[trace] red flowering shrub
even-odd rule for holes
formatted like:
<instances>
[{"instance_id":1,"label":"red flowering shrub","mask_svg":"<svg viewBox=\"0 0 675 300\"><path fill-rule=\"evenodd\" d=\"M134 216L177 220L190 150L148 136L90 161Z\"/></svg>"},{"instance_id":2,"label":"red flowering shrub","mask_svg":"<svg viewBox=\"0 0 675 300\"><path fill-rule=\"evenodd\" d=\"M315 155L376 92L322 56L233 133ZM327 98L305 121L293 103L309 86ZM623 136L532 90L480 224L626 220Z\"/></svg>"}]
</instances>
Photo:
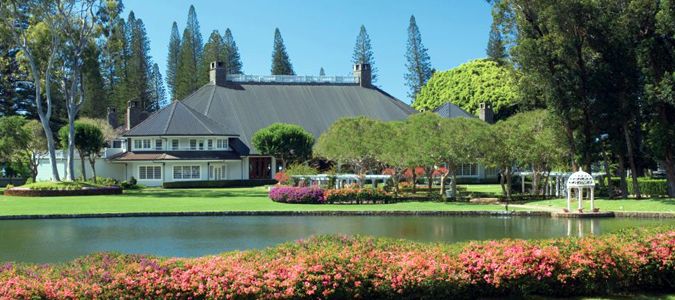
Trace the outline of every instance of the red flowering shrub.
<instances>
[{"instance_id":1,"label":"red flowering shrub","mask_svg":"<svg viewBox=\"0 0 675 300\"><path fill-rule=\"evenodd\" d=\"M122 299L242 299L344 299L355 298L418 299L472 299L489 296L573 296L652 291L672 292L675 286L675 227L637 229L624 233L593 237L536 241L509 240L478 242L461 245L426 244L397 240L362 237L320 237L267 249L225 253L221 255L196 258L154 258L135 255L103 254L91 255L66 264L52 265L17 265L10 263L0 266L0 299L79 299L83 298Z\"/></svg>"},{"instance_id":2,"label":"red flowering shrub","mask_svg":"<svg viewBox=\"0 0 675 300\"><path fill-rule=\"evenodd\" d=\"M269 198L276 202L293 203L324 203L324 194L323 190L317 187L302 187L280 186L276 186L271 189L269 193Z\"/></svg>"},{"instance_id":3,"label":"red flowering shrub","mask_svg":"<svg viewBox=\"0 0 675 300\"><path fill-rule=\"evenodd\" d=\"M289 183L291 179L285 172L281 171L282 172L277 172L274 177L274 178L278 183L280 185L285 185Z\"/></svg>"}]
</instances>

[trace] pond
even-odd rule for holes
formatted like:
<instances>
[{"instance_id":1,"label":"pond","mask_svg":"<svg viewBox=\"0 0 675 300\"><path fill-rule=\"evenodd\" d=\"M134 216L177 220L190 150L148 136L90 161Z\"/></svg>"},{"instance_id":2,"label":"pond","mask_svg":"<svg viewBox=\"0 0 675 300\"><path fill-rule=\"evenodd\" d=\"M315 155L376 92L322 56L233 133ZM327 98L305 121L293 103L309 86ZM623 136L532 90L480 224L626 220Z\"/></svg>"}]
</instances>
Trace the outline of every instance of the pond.
<instances>
[{"instance_id":1,"label":"pond","mask_svg":"<svg viewBox=\"0 0 675 300\"><path fill-rule=\"evenodd\" d=\"M226 251L268 247L281 243L323 234L355 234L408 239L427 242L445 242L450 243L463 241L508 238L535 239L610 233L623 228L675 223L674 219L557 219L545 217L490 217L430 216L210 216L206 217L150 217L26 220L0 220L0 261L9 261L43 263L61 262L95 252L112 251L127 253L190 257L220 253Z\"/></svg>"}]
</instances>

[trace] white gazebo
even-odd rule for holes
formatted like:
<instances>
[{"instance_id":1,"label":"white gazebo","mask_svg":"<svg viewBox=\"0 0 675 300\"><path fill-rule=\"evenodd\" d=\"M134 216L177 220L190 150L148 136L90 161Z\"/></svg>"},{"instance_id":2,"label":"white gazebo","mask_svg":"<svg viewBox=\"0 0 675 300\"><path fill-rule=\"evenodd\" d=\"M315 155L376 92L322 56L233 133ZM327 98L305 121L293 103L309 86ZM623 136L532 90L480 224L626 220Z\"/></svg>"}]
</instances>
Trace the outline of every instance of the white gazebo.
<instances>
[{"instance_id":1,"label":"white gazebo","mask_svg":"<svg viewBox=\"0 0 675 300\"><path fill-rule=\"evenodd\" d=\"M568 212L571 211L571 192L573 189L577 189L578 204L578 208L580 211L583 207L582 203L583 197L583 190L587 187L590 191L590 201L591 213L594 209L594 192L595 182L593 177L581 169L574 173L568 178L566 183L567 189L567 208Z\"/></svg>"}]
</instances>

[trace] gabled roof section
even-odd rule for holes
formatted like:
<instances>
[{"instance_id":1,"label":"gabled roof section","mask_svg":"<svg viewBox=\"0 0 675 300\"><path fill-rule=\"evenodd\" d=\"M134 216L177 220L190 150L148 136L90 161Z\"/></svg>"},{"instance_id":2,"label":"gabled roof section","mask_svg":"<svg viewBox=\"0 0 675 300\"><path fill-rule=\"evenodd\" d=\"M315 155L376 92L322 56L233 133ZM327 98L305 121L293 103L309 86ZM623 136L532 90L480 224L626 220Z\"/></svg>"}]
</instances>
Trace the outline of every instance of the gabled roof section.
<instances>
[{"instance_id":1,"label":"gabled roof section","mask_svg":"<svg viewBox=\"0 0 675 300\"><path fill-rule=\"evenodd\" d=\"M236 132L227 128L203 114L191 108L179 101L175 101L168 106L156 112L142 122L125 133L124 136L128 137L135 136L239 136Z\"/></svg>"},{"instance_id":2,"label":"gabled roof section","mask_svg":"<svg viewBox=\"0 0 675 300\"><path fill-rule=\"evenodd\" d=\"M433 112L438 114L440 116L446 118L455 118L460 117L469 118L473 118L477 117L467 112L456 105L448 102L435 109Z\"/></svg>"},{"instance_id":3,"label":"gabled roof section","mask_svg":"<svg viewBox=\"0 0 675 300\"><path fill-rule=\"evenodd\" d=\"M260 129L275 123L286 123L297 124L313 134L316 138L340 118L364 116L385 121L402 120L417 112L406 104L377 88L368 88L353 84L297 83L256 83L252 82L242 83L229 82L226 86L206 85L182 101L186 105L220 123L240 133L240 140L252 155L258 153L251 144L253 134Z\"/></svg>"}]
</instances>

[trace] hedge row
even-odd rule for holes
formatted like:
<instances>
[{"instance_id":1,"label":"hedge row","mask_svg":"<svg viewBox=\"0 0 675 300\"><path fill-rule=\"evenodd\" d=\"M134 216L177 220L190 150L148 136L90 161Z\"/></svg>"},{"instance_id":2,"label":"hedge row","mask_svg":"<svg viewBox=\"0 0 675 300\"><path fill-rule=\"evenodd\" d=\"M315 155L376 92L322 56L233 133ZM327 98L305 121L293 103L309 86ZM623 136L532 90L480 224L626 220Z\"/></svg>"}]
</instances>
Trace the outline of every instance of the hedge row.
<instances>
[{"instance_id":1,"label":"hedge row","mask_svg":"<svg viewBox=\"0 0 675 300\"><path fill-rule=\"evenodd\" d=\"M394 201L394 196L382 190L369 188L357 189L359 188L343 188L341 189L329 189L324 192L325 202L330 203L354 203L358 204L370 202L373 203L389 203Z\"/></svg>"},{"instance_id":2,"label":"hedge row","mask_svg":"<svg viewBox=\"0 0 675 300\"><path fill-rule=\"evenodd\" d=\"M291 203L319 204L324 202L324 191L317 187L302 187L282 186L278 186L272 188L269 193L270 199L276 202Z\"/></svg>"},{"instance_id":3,"label":"hedge row","mask_svg":"<svg viewBox=\"0 0 675 300\"><path fill-rule=\"evenodd\" d=\"M162 184L163 188L169 188L167 189L176 188L220 188L243 187L252 187L270 185L275 184L278 182L272 179L266 180L230 180L208 181L191 181L169 182L165 182Z\"/></svg>"},{"instance_id":4,"label":"hedge row","mask_svg":"<svg viewBox=\"0 0 675 300\"><path fill-rule=\"evenodd\" d=\"M6 196L15 196L38 197L65 196L75 196L98 195L116 195L124 193L121 187L100 187L98 188L91 188L75 190L40 190L30 189L14 188L6 189L3 194Z\"/></svg>"},{"instance_id":5,"label":"hedge row","mask_svg":"<svg viewBox=\"0 0 675 300\"><path fill-rule=\"evenodd\" d=\"M595 296L613 293L672 292L675 288L675 227L654 229L637 229L623 233L577 239L533 240L507 240L480 242L459 245L425 244L401 240L360 237L319 237L266 249L236 252L198 258L162 258L117 254L95 254L62 265L17 265L8 263L0 267L0 299L296 299L472 299L484 297L561 296Z\"/></svg>"},{"instance_id":6,"label":"hedge row","mask_svg":"<svg viewBox=\"0 0 675 300\"><path fill-rule=\"evenodd\" d=\"M664 179L638 178L638 185L640 189L641 194L649 196L668 196L668 188L667 181ZM627 186L629 194L634 195L635 193L631 179L627 177ZM620 179L616 178L612 178L610 182L616 188L620 187Z\"/></svg>"}]
</instances>

